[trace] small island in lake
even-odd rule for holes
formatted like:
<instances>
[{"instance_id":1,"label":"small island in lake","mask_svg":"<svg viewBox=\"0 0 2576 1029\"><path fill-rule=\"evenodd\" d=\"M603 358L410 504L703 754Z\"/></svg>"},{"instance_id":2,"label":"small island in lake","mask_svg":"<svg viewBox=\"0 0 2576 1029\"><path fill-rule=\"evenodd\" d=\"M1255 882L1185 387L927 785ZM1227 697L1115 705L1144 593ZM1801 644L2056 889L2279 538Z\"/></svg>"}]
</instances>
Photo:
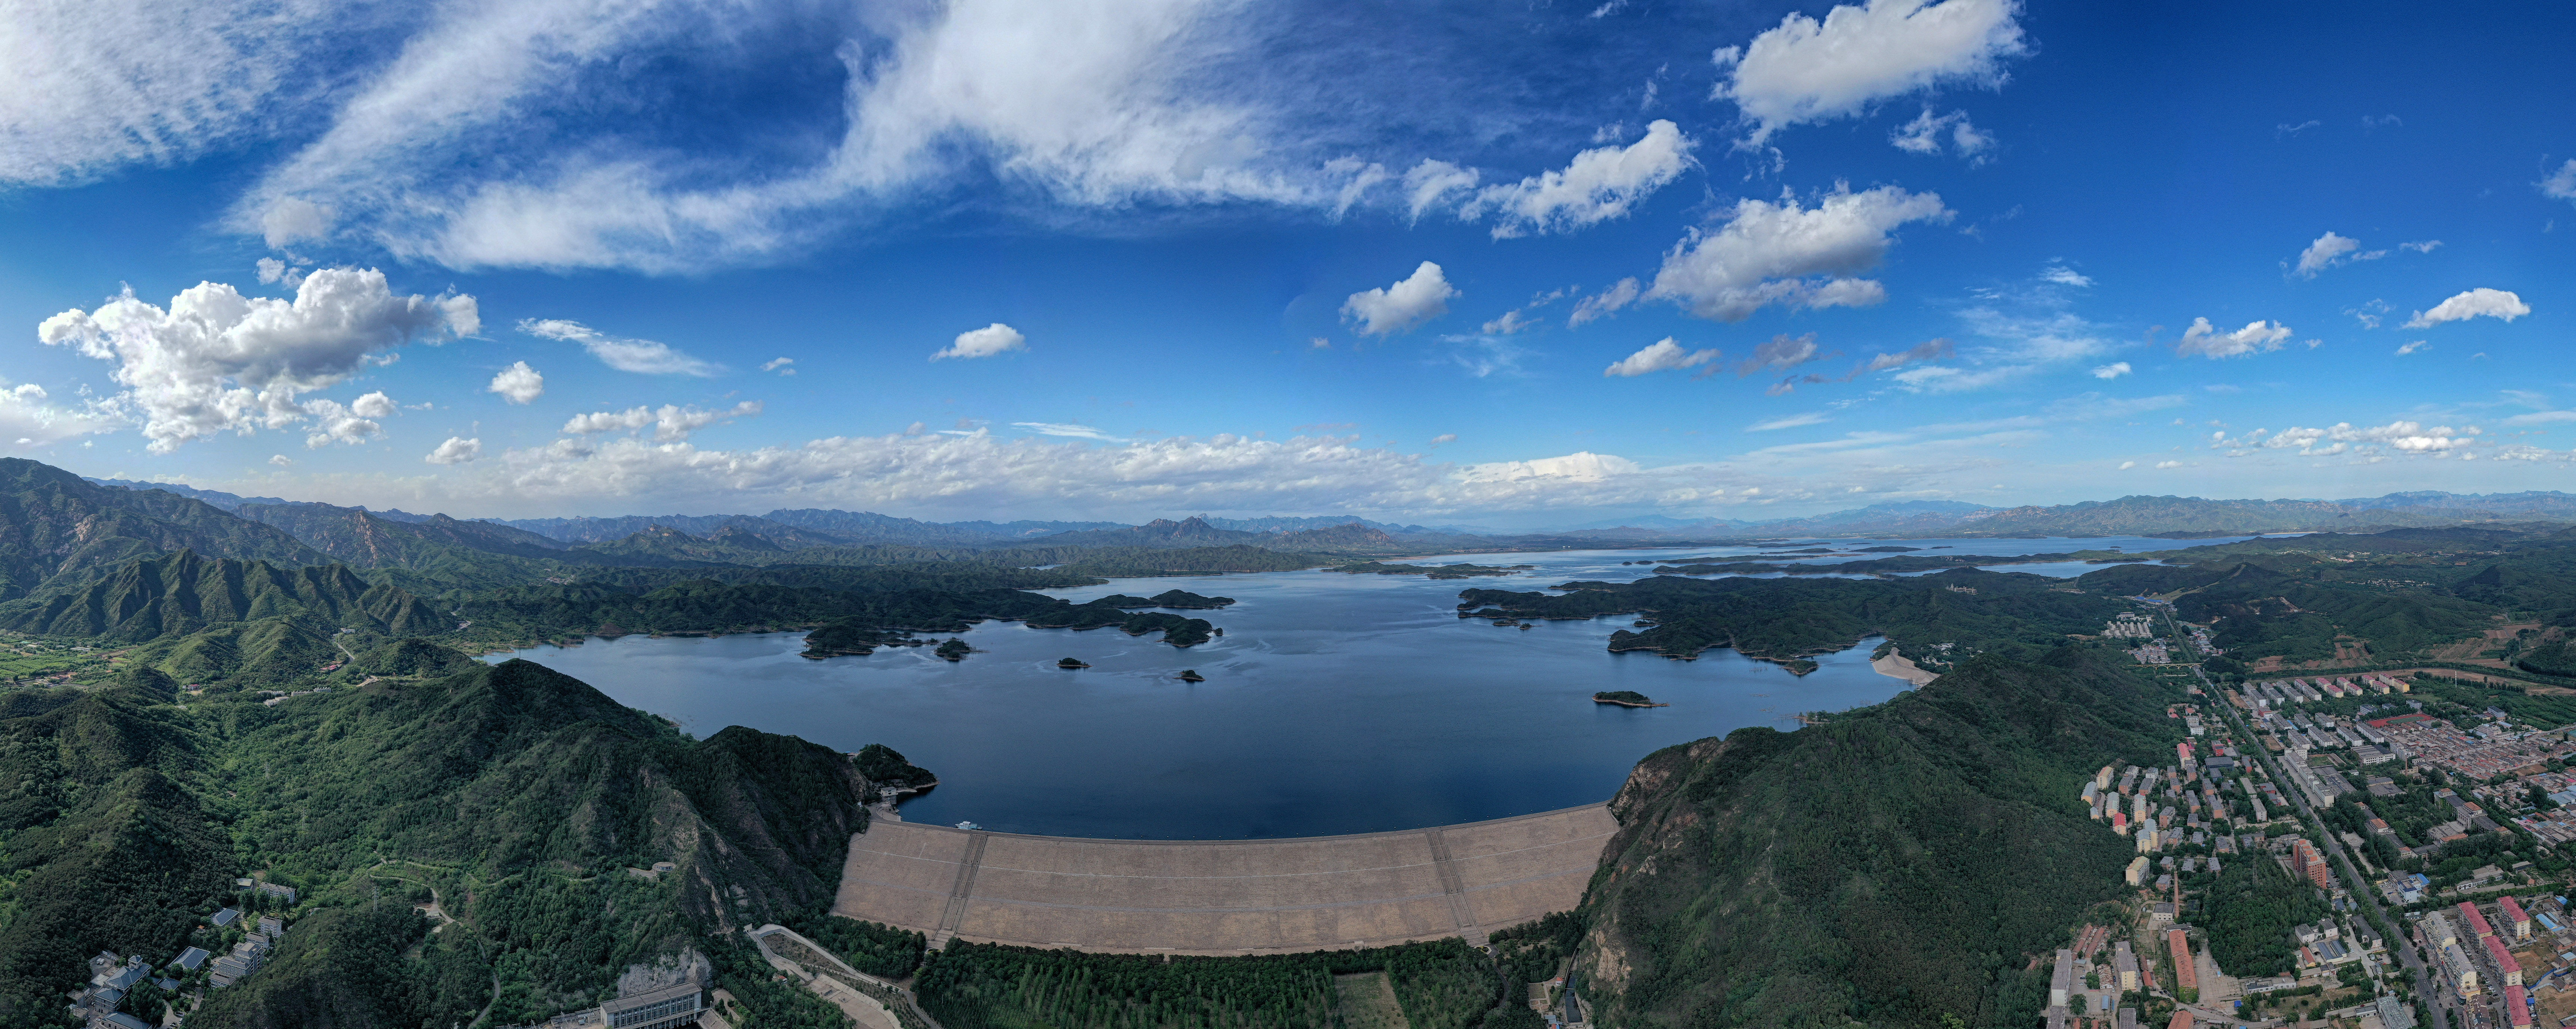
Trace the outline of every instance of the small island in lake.
<instances>
[{"instance_id":1,"label":"small island in lake","mask_svg":"<svg viewBox=\"0 0 2576 1029\"><path fill-rule=\"evenodd\" d=\"M1596 703L1632 707L1652 707L1671 706L1666 703L1653 702L1646 696L1635 691L1597 691L1592 698Z\"/></svg>"},{"instance_id":2,"label":"small island in lake","mask_svg":"<svg viewBox=\"0 0 2576 1029\"><path fill-rule=\"evenodd\" d=\"M1181 681L1193 683L1205 682L1205 678L1193 669L1181 671L1177 678Z\"/></svg>"},{"instance_id":3,"label":"small island in lake","mask_svg":"<svg viewBox=\"0 0 2576 1029\"><path fill-rule=\"evenodd\" d=\"M958 638L951 638L937 646L934 652L937 656L952 662L962 661L963 657L972 652L972 648Z\"/></svg>"},{"instance_id":4,"label":"small island in lake","mask_svg":"<svg viewBox=\"0 0 2576 1029\"><path fill-rule=\"evenodd\" d=\"M1072 657L1067 657L1059 660L1056 667L1069 670L1090 668L1088 664Z\"/></svg>"},{"instance_id":5,"label":"small island in lake","mask_svg":"<svg viewBox=\"0 0 2576 1029\"><path fill-rule=\"evenodd\" d=\"M1421 574L1431 579L1459 579L1483 576L1504 576L1536 567L1531 565L1491 566L1462 563L1436 566L1368 561L1323 569L1323 571L1350 574L1404 575Z\"/></svg>"}]
</instances>

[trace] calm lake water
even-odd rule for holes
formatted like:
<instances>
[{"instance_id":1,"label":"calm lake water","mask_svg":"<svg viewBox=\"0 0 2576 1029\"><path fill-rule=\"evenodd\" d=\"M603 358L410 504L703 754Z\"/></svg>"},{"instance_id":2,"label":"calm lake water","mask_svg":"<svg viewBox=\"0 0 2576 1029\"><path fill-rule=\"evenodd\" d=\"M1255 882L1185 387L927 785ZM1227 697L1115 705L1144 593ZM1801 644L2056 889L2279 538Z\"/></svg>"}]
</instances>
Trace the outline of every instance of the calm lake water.
<instances>
[{"instance_id":1,"label":"calm lake water","mask_svg":"<svg viewBox=\"0 0 2576 1029\"><path fill-rule=\"evenodd\" d=\"M1537 570L1503 579L1451 580L1306 572L1116 580L1104 586L1047 592L1079 602L1114 593L1148 596L1173 588L1237 598L1235 606L1203 613L1227 635L1186 650L1108 628L1078 631L988 621L961 635L978 652L953 665L922 648L887 648L865 657L803 660L800 633L657 639L636 636L514 653L585 680L625 704L671 717L702 738L732 724L799 736L844 751L883 742L941 777L941 786L902 805L905 819L1049 835L1162 839L1261 838L1386 831L1510 816L1607 800L1637 761L1654 750L1759 724L1794 730L1796 712L1844 709L1886 701L1906 685L1869 669L1873 640L1831 656L1804 678L1723 650L1686 662L1643 653L1608 654L1605 641L1631 618L1543 623L1526 631L1456 618L1459 591L1472 587L1534 590L1574 579L1627 581L1678 555L1756 555L1749 547L1444 556L1420 563L1533 564ZM2177 546L2171 540L1933 540L1951 553L2039 553L2121 545L2133 552ZM1672 706L1636 710L1592 704L1592 692L1626 689ZM1069 655L1094 667L1064 672L1053 665ZM1174 676L1194 668L1208 681L1189 685Z\"/></svg>"}]
</instances>

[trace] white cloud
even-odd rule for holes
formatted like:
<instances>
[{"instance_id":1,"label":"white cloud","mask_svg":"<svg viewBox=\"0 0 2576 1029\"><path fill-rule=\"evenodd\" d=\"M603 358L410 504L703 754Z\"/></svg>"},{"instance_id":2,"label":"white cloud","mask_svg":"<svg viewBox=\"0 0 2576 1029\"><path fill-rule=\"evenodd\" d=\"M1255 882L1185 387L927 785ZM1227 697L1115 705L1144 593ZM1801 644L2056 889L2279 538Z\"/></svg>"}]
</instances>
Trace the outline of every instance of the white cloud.
<instances>
[{"instance_id":1,"label":"white cloud","mask_svg":"<svg viewBox=\"0 0 2576 1029\"><path fill-rule=\"evenodd\" d=\"M427 463L444 466L472 462L481 457L481 443L479 438L450 437L427 454L424 459Z\"/></svg>"},{"instance_id":2,"label":"white cloud","mask_svg":"<svg viewBox=\"0 0 2576 1029\"><path fill-rule=\"evenodd\" d=\"M2302 456L2334 455L2357 449L2366 454L2389 451L2405 454L2437 454L2468 448L2483 431L2475 425L2457 429L2450 426L2426 426L2412 420L2398 420L2382 426L2357 428L2348 423L2339 423L2329 428L2309 428L2293 427L2272 435L2260 444L2265 449L2296 448Z\"/></svg>"},{"instance_id":3,"label":"white cloud","mask_svg":"<svg viewBox=\"0 0 2576 1029\"><path fill-rule=\"evenodd\" d=\"M2130 363L2123 361L2098 366L2092 369L2090 373L2094 378L2106 380L2115 379L2132 373L2133 369Z\"/></svg>"},{"instance_id":4,"label":"white cloud","mask_svg":"<svg viewBox=\"0 0 2576 1029\"><path fill-rule=\"evenodd\" d=\"M2091 278L2062 265L2053 265L2043 270L2040 277L2043 281L2054 284L2075 287L2090 287L2095 283Z\"/></svg>"},{"instance_id":5,"label":"white cloud","mask_svg":"<svg viewBox=\"0 0 2576 1029\"><path fill-rule=\"evenodd\" d=\"M1383 336L1408 331L1447 312L1447 301L1462 294L1447 282L1440 265L1426 260L1408 277L1388 287L1370 289L1350 295L1341 309L1343 319L1356 323L1359 334Z\"/></svg>"},{"instance_id":6,"label":"white cloud","mask_svg":"<svg viewBox=\"0 0 2576 1029\"><path fill-rule=\"evenodd\" d=\"M1499 212L1499 222L1491 233L1496 239L1569 231L1626 215L1633 204L1672 181L1690 162L1689 154L1694 144L1670 120L1651 121L1643 138L1626 147L1605 147L1579 152L1564 170L1547 172L1515 183L1487 187L1462 209L1462 216L1473 219L1487 210Z\"/></svg>"},{"instance_id":7,"label":"white cloud","mask_svg":"<svg viewBox=\"0 0 2576 1029\"><path fill-rule=\"evenodd\" d=\"M982 328L960 333L949 347L934 353L930 359L934 361L949 358L966 359L990 357L1009 352L1025 350L1025 336L1017 330L1003 323L996 322Z\"/></svg>"},{"instance_id":8,"label":"white cloud","mask_svg":"<svg viewBox=\"0 0 2576 1029\"><path fill-rule=\"evenodd\" d=\"M1991 135L1976 129L1965 111L1955 111L1945 115L1937 115L1927 106L1915 120L1894 130L1890 137L1891 144L1907 152L1930 155L1940 153L1944 145L1943 136L1947 135L1949 147L1959 156L1971 158L1973 163L1983 163L1986 152L1992 149L1995 141Z\"/></svg>"},{"instance_id":9,"label":"white cloud","mask_svg":"<svg viewBox=\"0 0 2576 1029\"><path fill-rule=\"evenodd\" d=\"M231 220L246 232L283 203L312 203L339 211L337 232L452 267L617 267L663 273L758 261L965 178L998 177L1018 192L1098 212L1140 203L1194 204L1247 201L1331 208L1369 164L1335 167L1320 152L1331 144L1279 109L1343 90L1284 90L1262 80L1257 33L1286 31L1216 0L985 0L840 8L680 3L601 7L579 0L435 6L391 61L334 95L337 111L314 113L327 125L241 199ZM775 70L755 41L792 32L835 45L846 83L830 116L781 127L807 156L783 161L663 145L629 117L595 127L595 111L653 102L660 94L602 87L601 76L679 51L730 71Z\"/></svg>"},{"instance_id":10,"label":"white cloud","mask_svg":"<svg viewBox=\"0 0 2576 1029\"><path fill-rule=\"evenodd\" d=\"M2481 316L2492 317L2509 322L2532 311L2514 292L2480 287L2454 295L2429 310L2418 312L2404 327L2421 328L2445 322L2459 321Z\"/></svg>"},{"instance_id":11,"label":"white cloud","mask_svg":"<svg viewBox=\"0 0 2576 1029\"><path fill-rule=\"evenodd\" d=\"M1785 371L1825 357L1815 340L1815 333L1809 333L1796 337L1780 334L1757 346L1753 356L1738 364L1737 371L1740 378L1758 371Z\"/></svg>"},{"instance_id":12,"label":"white cloud","mask_svg":"<svg viewBox=\"0 0 2576 1029\"><path fill-rule=\"evenodd\" d=\"M287 467L293 465L294 461L282 454L274 454L267 462L273 466L282 467Z\"/></svg>"},{"instance_id":13,"label":"white cloud","mask_svg":"<svg viewBox=\"0 0 2576 1029\"><path fill-rule=\"evenodd\" d=\"M1429 444L1433 446L1446 445L1457 441L1458 435L1454 433L1446 433L1434 437Z\"/></svg>"},{"instance_id":14,"label":"white cloud","mask_svg":"<svg viewBox=\"0 0 2576 1029\"><path fill-rule=\"evenodd\" d=\"M499 394L510 404L527 405L542 396L544 390L543 377L524 361L518 361L496 374L487 387L487 392Z\"/></svg>"},{"instance_id":15,"label":"white cloud","mask_svg":"<svg viewBox=\"0 0 2576 1029\"><path fill-rule=\"evenodd\" d=\"M1831 420L1828 416L1817 412L1810 412L1764 421L1747 426L1745 432L1765 432L1824 423Z\"/></svg>"},{"instance_id":16,"label":"white cloud","mask_svg":"<svg viewBox=\"0 0 2576 1029\"><path fill-rule=\"evenodd\" d=\"M2405 250L2427 254L2444 245L2442 240L2427 240L2425 241L2401 242L2399 248Z\"/></svg>"},{"instance_id":17,"label":"white cloud","mask_svg":"<svg viewBox=\"0 0 2576 1029\"><path fill-rule=\"evenodd\" d=\"M1770 303L1797 307L1868 306L1885 300L1884 288L1875 281L1848 277L1878 264L1892 244L1892 230L1913 221L1948 221L1953 215L1933 193L1912 194L1887 185L1856 194L1840 187L1809 209L1787 195L1778 204L1752 199L1739 200L1725 224L1713 230L1696 229L1668 253L1647 296L1679 302L1700 316L1738 322Z\"/></svg>"},{"instance_id":18,"label":"white cloud","mask_svg":"<svg viewBox=\"0 0 2576 1029\"><path fill-rule=\"evenodd\" d=\"M2416 352L2426 346L2428 341L2418 340L2401 345L2395 352L2395 356L2405 356Z\"/></svg>"},{"instance_id":19,"label":"white cloud","mask_svg":"<svg viewBox=\"0 0 2576 1029\"><path fill-rule=\"evenodd\" d=\"M2118 470L2128 470L2133 468L2137 465L2135 461L2124 461L2118 466Z\"/></svg>"},{"instance_id":20,"label":"white cloud","mask_svg":"<svg viewBox=\"0 0 2576 1029\"><path fill-rule=\"evenodd\" d=\"M2167 460L2158 462L2154 467L2159 470L2173 469L2183 467L2183 463L2177 460Z\"/></svg>"},{"instance_id":21,"label":"white cloud","mask_svg":"<svg viewBox=\"0 0 2576 1029\"><path fill-rule=\"evenodd\" d=\"M2555 199L2576 201L2576 159L2570 159L2536 185L2543 195Z\"/></svg>"},{"instance_id":22,"label":"white cloud","mask_svg":"<svg viewBox=\"0 0 2576 1029\"><path fill-rule=\"evenodd\" d=\"M1604 377L1636 377L1659 371L1678 370L1706 364L1721 356L1717 348L1691 351L1677 344L1673 337L1667 337L1607 366Z\"/></svg>"},{"instance_id":23,"label":"white cloud","mask_svg":"<svg viewBox=\"0 0 2576 1029\"><path fill-rule=\"evenodd\" d=\"M1410 218L1417 221L1429 209L1439 204L1451 193L1472 189L1480 180L1480 173L1440 160L1426 159L1405 173L1402 182Z\"/></svg>"},{"instance_id":24,"label":"white cloud","mask_svg":"<svg viewBox=\"0 0 2576 1029\"><path fill-rule=\"evenodd\" d=\"M37 335L46 344L74 347L85 356L118 363L111 377L126 389L104 403L105 409L140 420L152 452L167 453L186 441L228 431L243 434L354 416L333 401L298 401L299 395L338 385L362 371L369 361L411 341L473 335L481 330L476 304L472 296L396 296L379 270L322 269L305 278L293 301L243 296L229 285L204 282L175 296L167 310L136 300L130 291L90 312L68 310L43 322ZM322 427L323 433L339 439L356 426Z\"/></svg>"},{"instance_id":25,"label":"white cloud","mask_svg":"<svg viewBox=\"0 0 2576 1029\"><path fill-rule=\"evenodd\" d=\"M1013 426L1045 436L1085 439L1118 443L1129 441L1111 436L1094 427L1070 423L1014 422Z\"/></svg>"},{"instance_id":26,"label":"white cloud","mask_svg":"<svg viewBox=\"0 0 2576 1029\"><path fill-rule=\"evenodd\" d=\"M648 426L654 427L653 439L662 442L674 442L687 439L692 433L709 425L759 415L765 406L760 401L744 401L729 409L703 409L692 406L664 405L657 409L643 406L612 412L599 412L572 416L560 430L565 434L584 435L617 431L639 431Z\"/></svg>"},{"instance_id":27,"label":"white cloud","mask_svg":"<svg viewBox=\"0 0 2576 1029\"><path fill-rule=\"evenodd\" d=\"M1731 46L1717 52L1716 61L1727 76L1712 91L1715 98L1732 99L1755 127L1749 142L1760 145L1781 127L1854 115L1873 102L1919 92L1951 81L1997 87L2004 79L1999 60L2026 52L2013 0L1954 0L1927 6L1920 0L1872 0L1864 7L1835 5L1821 22L1795 11L1740 50Z\"/></svg>"},{"instance_id":28,"label":"white cloud","mask_svg":"<svg viewBox=\"0 0 2576 1029\"><path fill-rule=\"evenodd\" d=\"M2257 320L2240 329L2229 331L2218 330L2204 317L2198 317L2187 329L2176 350L2182 356L2202 356L2214 359L2248 356L2260 352L2277 351L2293 333L2289 327L2268 321Z\"/></svg>"},{"instance_id":29,"label":"white cloud","mask_svg":"<svg viewBox=\"0 0 2576 1029\"><path fill-rule=\"evenodd\" d=\"M793 367L795 359L782 356L763 363L759 366L762 371L768 371L784 377L798 375L798 370Z\"/></svg>"},{"instance_id":30,"label":"white cloud","mask_svg":"<svg viewBox=\"0 0 2576 1029\"><path fill-rule=\"evenodd\" d=\"M2328 268L2343 261L2361 247L2359 241L2328 231L2315 240L2299 254L2293 272L2304 278L2312 279Z\"/></svg>"},{"instance_id":31,"label":"white cloud","mask_svg":"<svg viewBox=\"0 0 2576 1029\"><path fill-rule=\"evenodd\" d=\"M517 324L519 331L544 338L577 343L598 360L615 370L641 374L711 377L721 373L721 367L657 341L609 336L579 322L557 319L524 319Z\"/></svg>"},{"instance_id":32,"label":"white cloud","mask_svg":"<svg viewBox=\"0 0 2576 1029\"><path fill-rule=\"evenodd\" d=\"M59 186L84 181L129 164L173 165L266 126L274 96L297 85L291 69L302 53L334 43L333 7L309 0L262 4L178 4L148 0L99 0L68 4L13 4L0 20L0 67L9 68L10 87L0 91L0 183Z\"/></svg>"},{"instance_id":33,"label":"white cloud","mask_svg":"<svg viewBox=\"0 0 2576 1029\"><path fill-rule=\"evenodd\" d=\"M1614 313L1633 303L1642 295L1641 284L1635 277L1624 278L1601 293L1581 299L1568 319L1568 328L1574 328Z\"/></svg>"},{"instance_id":34,"label":"white cloud","mask_svg":"<svg viewBox=\"0 0 2576 1029\"><path fill-rule=\"evenodd\" d=\"M1937 338L1900 352L1878 354L1860 371L1875 372L1898 368L1913 364L1954 357L1955 348L1951 340L1944 338Z\"/></svg>"}]
</instances>

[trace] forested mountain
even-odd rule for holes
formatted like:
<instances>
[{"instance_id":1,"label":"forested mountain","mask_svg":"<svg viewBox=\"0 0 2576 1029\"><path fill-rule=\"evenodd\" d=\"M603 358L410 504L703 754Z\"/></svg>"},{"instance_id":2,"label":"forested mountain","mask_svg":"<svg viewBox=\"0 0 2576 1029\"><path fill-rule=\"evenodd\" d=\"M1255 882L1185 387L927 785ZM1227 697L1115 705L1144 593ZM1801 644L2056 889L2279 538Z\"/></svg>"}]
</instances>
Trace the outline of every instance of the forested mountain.
<instances>
[{"instance_id":1,"label":"forested mountain","mask_svg":"<svg viewBox=\"0 0 2576 1029\"><path fill-rule=\"evenodd\" d=\"M1178 547L1218 547L1238 544L1257 545L1270 537L1266 534L1219 529L1198 516L1179 521L1157 519L1140 526L1067 532L1040 538L1034 542L1049 546Z\"/></svg>"},{"instance_id":2,"label":"forested mountain","mask_svg":"<svg viewBox=\"0 0 2576 1029\"><path fill-rule=\"evenodd\" d=\"M734 727L697 742L577 681L524 661L485 666L413 641L369 656L404 655L421 671L272 707L218 692L181 709L170 679L141 668L98 690L14 691L0 707L0 893L12 915L0 927L0 1017L32 1025L53 1015L99 949L165 958L190 942L220 944L197 925L245 874L294 885L310 900L267 968L188 1015L195 1026L465 1024L487 1006L494 1022L523 1023L606 996L623 967L691 946L719 955L719 981L748 1003L793 1006L793 997L727 935L736 926L795 919L827 902L873 783L848 756L799 740ZM877 747L871 764L908 783L927 775ZM410 904L435 900L455 922L435 935ZM677 867L655 878L626 873L660 860Z\"/></svg>"},{"instance_id":3,"label":"forested mountain","mask_svg":"<svg viewBox=\"0 0 2576 1029\"><path fill-rule=\"evenodd\" d=\"M2177 731L2161 708L2172 701L2114 650L2073 646L2025 663L1992 656L1970 660L1934 685L1790 734L1757 727L1657 752L1641 762L1613 803L1621 825L1580 912L1588 925L1576 967L1600 1023L1701 1027L1830 1025L1939 1026L1951 1015L1974 1029L2020 1029L2037 1023L2047 999L2047 971L2023 971L2035 955L2062 945L2090 906L2125 894L2120 872L2135 848L2073 803L2080 780L2105 764L2170 760Z\"/></svg>"},{"instance_id":4,"label":"forested mountain","mask_svg":"<svg viewBox=\"0 0 2576 1029\"><path fill-rule=\"evenodd\" d=\"M339 564L287 568L265 562L208 557L185 551L130 561L87 585L56 587L0 607L0 628L21 632L100 638L132 643L183 635L217 624L279 618L325 634L346 627L382 634L404 635L437 631L444 620L409 593L391 586L372 586Z\"/></svg>"},{"instance_id":5,"label":"forested mountain","mask_svg":"<svg viewBox=\"0 0 2576 1029\"><path fill-rule=\"evenodd\" d=\"M0 459L0 601L18 598L52 581L77 581L102 569L138 556L190 549L212 555L297 565L326 563L322 555L277 529L240 519L203 502L160 490L139 491L97 485L60 469L24 459Z\"/></svg>"},{"instance_id":6,"label":"forested mountain","mask_svg":"<svg viewBox=\"0 0 2576 1029\"><path fill-rule=\"evenodd\" d=\"M280 528L332 559L357 568L397 568L413 571L437 571L459 563L458 550L544 560L564 559L569 546L537 534L492 523L461 521L439 514L416 521L393 520L363 509L317 504L276 505L246 504L234 510L237 516Z\"/></svg>"}]
</instances>

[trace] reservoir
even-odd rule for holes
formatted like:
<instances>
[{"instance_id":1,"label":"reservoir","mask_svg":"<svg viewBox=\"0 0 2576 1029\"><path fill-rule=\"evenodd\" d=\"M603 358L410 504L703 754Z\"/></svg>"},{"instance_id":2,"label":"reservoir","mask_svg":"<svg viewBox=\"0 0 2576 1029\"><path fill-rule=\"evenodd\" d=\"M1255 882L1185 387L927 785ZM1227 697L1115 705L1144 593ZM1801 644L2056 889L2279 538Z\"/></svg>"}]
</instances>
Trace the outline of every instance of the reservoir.
<instances>
[{"instance_id":1,"label":"reservoir","mask_svg":"<svg viewBox=\"0 0 2576 1029\"><path fill-rule=\"evenodd\" d=\"M733 724L800 737L844 752L883 742L941 777L941 786L902 805L904 819L1043 835L1153 839L1241 839L1365 833L1495 819L1608 800L1637 761L1659 748L1758 725L1794 730L1796 713L1879 704L1907 686L1869 668L1874 639L1819 661L1806 677L1720 649L1691 662L1604 649L1630 617L1540 623L1526 631L1455 617L1461 589L1538 590L1574 579L1628 581L1679 555L1739 558L1762 552L1737 547L1442 556L1416 562L1539 566L1511 577L1464 580L1306 572L1113 580L1105 585L1045 592L1079 602L1114 593L1149 596L1174 588L1237 599L1225 610L1183 612L1211 620L1226 635L1186 650L1110 628L1079 631L985 621L959 636L977 651L956 664L918 648L884 648L869 656L804 660L800 633L659 639L637 636L512 653L582 679L625 704L672 718L701 739ZM1923 553L2047 553L2123 544L2131 552L2176 546L2171 540L1867 540L1928 548ZM1592 704L1592 692L1630 689L1672 706L1637 709ZM1065 656L1093 666L1071 672L1054 667ZM1196 685L1176 679L1187 668L1207 678Z\"/></svg>"}]
</instances>

